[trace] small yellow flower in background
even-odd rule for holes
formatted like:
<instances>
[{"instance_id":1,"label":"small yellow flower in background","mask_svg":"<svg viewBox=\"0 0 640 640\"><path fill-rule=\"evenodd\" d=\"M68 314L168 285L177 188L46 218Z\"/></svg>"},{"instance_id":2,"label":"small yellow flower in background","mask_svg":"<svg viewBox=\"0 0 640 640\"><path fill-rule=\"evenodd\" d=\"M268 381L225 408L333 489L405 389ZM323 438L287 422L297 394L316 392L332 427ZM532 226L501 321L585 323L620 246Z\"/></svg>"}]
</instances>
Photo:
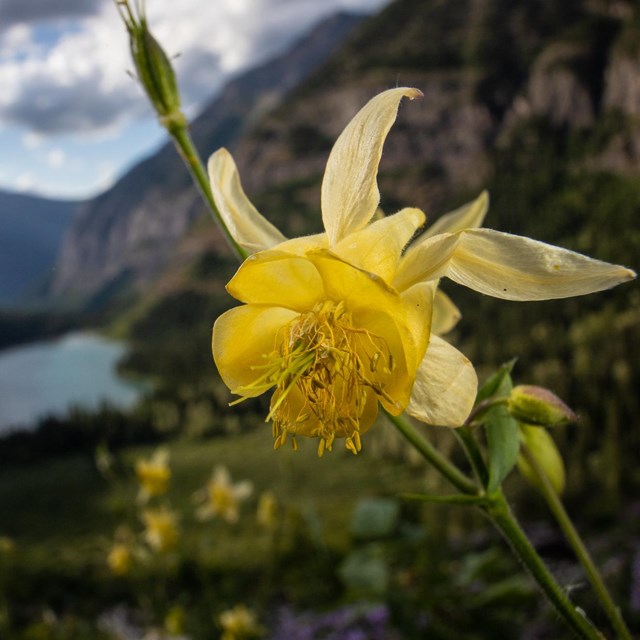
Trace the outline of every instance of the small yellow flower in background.
<instances>
[{"instance_id":1,"label":"small yellow flower in background","mask_svg":"<svg viewBox=\"0 0 640 640\"><path fill-rule=\"evenodd\" d=\"M121 576L127 575L130 572L133 565L133 555L130 545L120 542L116 542L112 547L107 557L107 562L110 569L114 575Z\"/></svg>"},{"instance_id":2,"label":"small yellow flower in background","mask_svg":"<svg viewBox=\"0 0 640 640\"><path fill-rule=\"evenodd\" d=\"M476 400L477 374L468 359L440 337L455 325L461 313L436 287L442 276L487 295L510 300L539 300L575 296L605 289L635 277L633 271L523 237L480 228L488 208L488 194L444 216L411 242L425 222L425 214L412 207L371 222L380 201L376 177L384 141L403 97L416 98L423 94L415 88L396 88L375 96L352 120L335 143L328 160L321 188L321 207L325 233L288 240L256 210L243 191L235 164L227 149L220 149L209 159L209 176L217 207L236 242L252 253L227 285L228 292L243 304L221 315L213 325L212 353L223 381L241 401L274 389L267 420L272 422L276 449L290 436L318 437L320 455L340 437L354 454L361 449L360 436L374 423L380 403L391 414L407 413L429 424L453 427L462 425Z\"/></svg>"},{"instance_id":3,"label":"small yellow flower in background","mask_svg":"<svg viewBox=\"0 0 640 640\"><path fill-rule=\"evenodd\" d=\"M9 555L15 551L15 543L13 539L7 536L0 536L0 554L5 554Z\"/></svg>"},{"instance_id":4,"label":"small yellow flower in background","mask_svg":"<svg viewBox=\"0 0 640 640\"><path fill-rule=\"evenodd\" d=\"M179 605L171 607L165 617L164 622L164 629L172 636L180 636L185 632L186 613L183 607Z\"/></svg>"},{"instance_id":5,"label":"small yellow flower in background","mask_svg":"<svg viewBox=\"0 0 640 640\"><path fill-rule=\"evenodd\" d=\"M279 510L278 502L276 496L270 491L266 491L261 494L258 502L256 515L258 523L265 528L269 530L274 530L277 526L278 522Z\"/></svg>"},{"instance_id":6,"label":"small yellow flower in background","mask_svg":"<svg viewBox=\"0 0 640 640\"><path fill-rule=\"evenodd\" d=\"M244 605L237 605L232 609L228 610L219 615L219 623L222 628L223 633L220 640L242 640L259 637L263 634L263 629L257 622L255 614Z\"/></svg>"},{"instance_id":7,"label":"small yellow flower in background","mask_svg":"<svg viewBox=\"0 0 640 640\"><path fill-rule=\"evenodd\" d=\"M204 490L195 495L206 502L197 510L196 515L199 519L206 520L219 516L231 524L238 521L240 502L250 496L253 490L252 485L248 480L233 484L228 470L223 466L217 466L214 471Z\"/></svg>"},{"instance_id":8,"label":"small yellow flower in background","mask_svg":"<svg viewBox=\"0 0 640 640\"><path fill-rule=\"evenodd\" d=\"M167 491L171 475L171 471L168 464L169 457L169 453L166 449L162 448L155 451L153 455L148 459L138 459L135 465L135 472L141 487L137 498L142 502L148 501L150 497L162 495Z\"/></svg>"},{"instance_id":9,"label":"small yellow flower in background","mask_svg":"<svg viewBox=\"0 0 640 640\"><path fill-rule=\"evenodd\" d=\"M177 544L179 537L179 531L176 517L174 513L165 508L159 509L145 509L142 516L145 526L144 536L149 546L155 551L159 553L165 553L174 549Z\"/></svg>"}]
</instances>

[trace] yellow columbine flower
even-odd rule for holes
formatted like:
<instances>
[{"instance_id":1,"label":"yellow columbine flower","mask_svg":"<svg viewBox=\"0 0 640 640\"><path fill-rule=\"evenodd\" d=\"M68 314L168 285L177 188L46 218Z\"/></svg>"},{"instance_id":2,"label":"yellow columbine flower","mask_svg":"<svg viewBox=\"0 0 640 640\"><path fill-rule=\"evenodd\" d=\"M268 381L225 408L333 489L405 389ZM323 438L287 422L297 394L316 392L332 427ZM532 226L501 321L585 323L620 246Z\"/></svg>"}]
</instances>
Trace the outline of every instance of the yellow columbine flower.
<instances>
[{"instance_id":1,"label":"yellow columbine flower","mask_svg":"<svg viewBox=\"0 0 640 640\"><path fill-rule=\"evenodd\" d=\"M133 563L133 558L132 551L129 545L125 543L117 542L111 548L107 557L107 562L110 569L114 575L121 576L127 575L131 570Z\"/></svg>"},{"instance_id":2,"label":"yellow columbine flower","mask_svg":"<svg viewBox=\"0 0 640 640\"><path fill-rule=\"evenodd\" d=\"M383 144L403 95L412 99L423 95L416 89L398 87L375 96L352 120L335 143L328 160L321 189L321 206L325 233L288 240L257 211L243 191L233 158L222 148L209 159L209 171L214 199L235 241L252 253L227 285L228 292L244 304L225 313L216 321L213 331L213 355L224 383L242 400L274 389L268 419L272 421L276 448L285 441L287 434L318 437L320 455L339 436L354 454L360 449L360 436L374 423L379 403L394 416L405 411L430 424L454 427L463 423L475 400L477 377L469 359L439 337L454 325L460 314L448 298L435 290L442 276L483 293L508 300L537 300L580 295L607 288L634 277L633 271L522 237L479 228L489 206L486 192L471 203L443 217L407 247L426 219L422 212L412 207L370 223L380 201L376 177Z\"/></svg>"},{"instance_id":3,"label":"yellow columbine flower","mask_svg":"<svg viewBox=\"0 0 640 640\"><path fill-rule=\"evenodd\" d=\"M239 503L251 495L253 489L250 481L242 481L233 485L228 470L222 466L217 466L202 493L206 503L197 510L196 515L199 519L206 520L218 516L230 523L237 522L239 515Z\"/></svg>"},{"instance_id":4,"label":"yellow columbine flower","mask_svg":"<svg viewBox=\"0 0 640 640\"><path fill-rule=\"evenodd\" d=\"M222 640L245 640L252 638L260 637L263 631L261 627L257 622L255 614L244 605L237 605L232 609L228 610L219 615L219 622L223 631L222 636Z\"/></svg>"},{"instance_id":5,"label":"yellow columbine flower","mask_svg":"<svg viewBox=\"0 0 640 640\"><path fill-rule=\"evenodd\" d=\"M171 471L168 465L169 454L167 450L162 448L157 450L149 459L138 459L135 466L136 475L141 486L138 498L141 502L146 502L150 497L164 494L167 490L171 475Z\"/></svg>"},{"instance_id":6,"label":"yellow columbine flower","mask_svg":"<svg viewBox=\"0 0 640 640\"><path fill-rule=\"evenodd\" d=\"M155 551L159 553L165 553L174 549L177 544L179 536L177 521L175 514L167 509L163 508L161 509L145 509L142 515L145 526L144 536L149 546Z\"/></svg>"},{"instance_id":7,"label":"yellow columbine flower","mask_svg":"<svg viewBox=\"0 0 640 640\"><path fill-rule=\"evenodd\" d=\"M259 524L265 528L272 531L276 529L278 523L279 507L277 499L273 492L269 491L265 491L261 495L257 505L256 517Z\"/></svg>"}]
</instances>

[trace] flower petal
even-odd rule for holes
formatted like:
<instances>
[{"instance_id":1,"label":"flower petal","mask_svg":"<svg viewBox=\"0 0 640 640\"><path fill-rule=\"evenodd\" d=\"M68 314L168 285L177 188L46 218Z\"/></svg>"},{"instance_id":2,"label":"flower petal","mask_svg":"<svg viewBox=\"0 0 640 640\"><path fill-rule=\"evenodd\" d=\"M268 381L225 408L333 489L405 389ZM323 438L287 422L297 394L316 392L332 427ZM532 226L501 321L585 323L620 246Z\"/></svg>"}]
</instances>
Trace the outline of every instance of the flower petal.
<instances>
[{"instance_id":1,"label":"flower petal","mask_svg":"<svg viewBox=\"0 0 640 640\"><path fill-rule=\"evenodd\" d=\"M423 238L431 237L443 233L451 233L469 228L481 227L489 207L489 196L487 191L483 191L475 200L453 211L443 215L434 222L424 233Z\"/></svg>"},{"instance_id":2,"label":"flower petal","mask_svg":"<svg viewBox=\"0 0 640 640\"><path fill-rule=\"evenodd\" d=\"M391 283L403 250L414 235L417 229L424 224L426 218L423 212L416 208L406 208L391 216L385 217L370 224L363 229L350 234L332 248L331 252L350 264L379 276L386 282Z\"/></svg>"},{"instance_id":3,"label":"flower petal","mask_svg":"<svg viewBox=\"0 0 640 640\"><path fill-rule=\"evenodd\" d=\"M582 295L609 288L635 277L635 273L627 268L592 259L578 253L527 238L485 229L471 229L452 234L441 234L420 243L404 257L394 284L399 286L416 281L446 276L458 283L485 294L504 299L517 301L553 299Z\"/></svg>"},{"instance_id":4,"label":"flower petal","mask_svg":"<svg viewBox=\"0 0 640 640\"><path fill-rule=\"evenodd\" d=\"M411 88L396 88L379 94L369 101L349 123L337 140L329 156L322 184L321 201L323 220L329 239L329 245L333 246L349 234L364 227L374 214L380 199L376 177L384 140L396 117L399 101L405 96L411 99L423 96L419 90Z\"/></svg>"},{"instance_id":5,"label":"flower petal","mask_svg":"<svg viewBox=\"0 0 640 640\"><path fill-rule=\"evenodd\" d=\"M241 185L236 165L230 153L225 148L221 148L209 158L208 167L209 176L214 200L225 223L235 241L241 246L252 253L270 248L286 240L285 236L259 213L247 197Z\"/></svg>"},{"instance_id":6,"label":"flower petal","mask_svg":"<svg viewBox=\"0 0 640 640\"><path fill-rule=\"evenodd\" d=\"M433 305L433 315L431 331L437 335L443 335L449 332L455 327L462 316L461 312L445 293L438 289L435 294Z\"/></svg>"},{"instance_id":7,"label":"flower petal","mask_svg":"<svg viewBox=\"0 0 640 640\"><path fill-rule=\"evenodd\" d=\"M322 280L314 264L306 258L276 249L259 252L249 257L241 266L227 285L227 291L234 297L242 302L256 304L284 307L299 311L310 310L323 295L324 291Z\"/></svg>"},{"instance_id":8,"label":"flower petal","mask_svg":"<svg viewBox=\"0 0 640 640\"><path fill-rule=\"evenodd\" d=\"M406 410L408 414L428 424L451 427L458 427L462 425L472 409L475 401L477 390L477 377L472 364L462 353L437 336L432 335L426 354L419 367L413 388L410 402Z\"/></svg>"},{"instance_id":9,"label":"flower petal","mask_svg":"<svg viewBox=\"0 0 640 640\"><path fill-rule=\"evenodd\" d=\"M254 367L264 364L263 355L271 353L274 349L279 331L299 314L285 308L244 305L232 309L222 314L216 321L213 328L212 345L213 356L223 382L232 390L251 384L259 376ZM264 388L251 393L250 389L246 388L242 390L244 396L257 396L264 392ZM229 481L227 472L226 480L222 477L225 471L216 470L215 481Z\"/></svg>"}]
</instances>

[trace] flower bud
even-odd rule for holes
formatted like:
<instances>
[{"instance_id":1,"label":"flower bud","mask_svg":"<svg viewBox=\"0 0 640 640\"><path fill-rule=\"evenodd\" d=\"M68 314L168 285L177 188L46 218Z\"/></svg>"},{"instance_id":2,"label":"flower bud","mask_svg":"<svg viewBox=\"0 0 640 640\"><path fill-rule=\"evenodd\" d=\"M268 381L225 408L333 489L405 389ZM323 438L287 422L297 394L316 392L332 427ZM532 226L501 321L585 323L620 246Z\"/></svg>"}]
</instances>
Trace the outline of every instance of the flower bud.
<instances>
[{"instance_id":1,"label":"flower bud","mask_svg":"<svg viewBox=\"0 0 640 640\"><path fill-rule=\"evenodd\" d=\"M530 385L518 385L512 389L507 404L508 410L512 417L520 422L530 425L554 427L577 421L578 417L562 400L546 388Z\"/></svg>"},{"instance_id":2,"label":"flower bud","mask_svg":"<svg viewBox=\"0 0 640 640\"><path fill-rule=\"evenodd\" d=\"M158 42L149 31L145 15L139 11L137 15L132 11L127 0L117 0L119 7L129 34L131 51L138 78L160 118L167 119L184 119L180 111L180 98L175 74L170 61L168 57Z\"/></svg>"},{"instance_id":3,"label":"flower bud","mask_svg":"<svg viewBox=\"0 0 640 640\"><path fill-rule=\"evenodd\" d=\"M565 469L562 457L550 434L544 429L520 424L520 434L522 442L527 448L530 454L547 477L557 494L562 494L565 486ZM525 478L536 487L540 488L540 480L525 456L520 454L517 461L518 468Z\"/></svg>"}]
</instances>

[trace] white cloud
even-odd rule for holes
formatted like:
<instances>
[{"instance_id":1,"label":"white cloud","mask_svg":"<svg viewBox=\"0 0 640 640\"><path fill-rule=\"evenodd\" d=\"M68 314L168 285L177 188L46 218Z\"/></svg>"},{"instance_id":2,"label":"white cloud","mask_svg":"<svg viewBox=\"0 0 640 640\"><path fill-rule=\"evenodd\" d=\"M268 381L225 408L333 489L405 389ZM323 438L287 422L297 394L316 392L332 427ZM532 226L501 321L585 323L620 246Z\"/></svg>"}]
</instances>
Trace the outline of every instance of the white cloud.
<instances>
[{"instance_id":1,"label":"white cloud","mask_svg":"<svg viewBox=\"0 0 640 640\"><path fill-rule=\"evenodd\" d=\"M16 190L22 192L32 191L36 183L34 175L30 172L26 172L17 176L15 180L15 186L14 184Z\"/></svg>"},{"instance_id":2,"label":"white cloud","mask_svg":"<svg viewBox=\"0 0 640 640\"><path fill-rule=\"evenodd\" d=\"M41 146L44 142L43 136L39 134L32 131L28 131L23 135L22 139L22 143L25 148L29 150L34 150Z\"/></svg>"},{"instance_id":3,"label":"white cloud","mask_svg":"<svg viewBox=\"0 0 640 640\"><path fill-rule=\"evenodd\" d=\"M66 154L62 149L58 148L53 148L47 153L46 157L46 161L49 166L55 169L59 168L63 166L66 160Z\"/></svg>"},{"instance_id":4,"label":"white cloud","mask_svg":"<svg viewBox=\"0 0 640 640\"><path fill-rule=\"evenodd\" d=\"M42 135L69 132L84 133L117 127L132 120L151 116L139 88L125 73L132 68L125 31L113 3L105 0L66 0L54 3L49 0L1 0L0 15L15 25L0 34L0 76L0 124L21 126ZM175 63L187 107L191 111L217 88L229 74L261 61L298 37L318 19L341 8L374 11L389 0L215 0L154 0L147 3L149 22L154 33L169 55L180 54ZM44 23L49 26L48 36L43 39L41 27ZM65 18L73 17L67 28L63 28ZM22 8L30 4L29 13Z\"/></svg>"}]
</instances>

